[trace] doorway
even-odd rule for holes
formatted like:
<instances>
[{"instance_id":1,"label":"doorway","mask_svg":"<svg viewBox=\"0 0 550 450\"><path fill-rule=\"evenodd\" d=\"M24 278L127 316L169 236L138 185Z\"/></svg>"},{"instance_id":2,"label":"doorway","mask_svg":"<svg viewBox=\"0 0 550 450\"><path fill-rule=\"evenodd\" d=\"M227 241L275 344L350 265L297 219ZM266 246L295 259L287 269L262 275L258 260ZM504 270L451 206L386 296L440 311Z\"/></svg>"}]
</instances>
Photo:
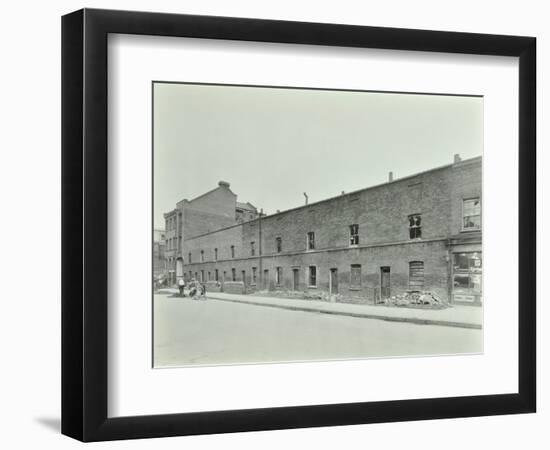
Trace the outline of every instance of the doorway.
<instances>
[{"instance_id":1,"label":"doorway","mask_svg":"<svg viewBox=\"0 0 550 450\"><path fill-rule=\"evenodd\" d=\"M390 271L390 267L386 266L380 268L381 282L381 297L382 299L386 299L390 297L391 295L391 282L390 277L391 273Z\"/></svg>"},{"instance_id":2,"label":"doorway","mask_svg":"<svg viewBox=\"0 0 550 450\"><path fill-rule=\"evenodd\" d=\"M338 269L336 268L331 268L330 271L330 276L329 285L330 295L333 295L338 294Z\"/></svg>"},{"instance_id":3,"label":"doorway","mask_svg":"<svg viewBox=\"0 0 550 450\"><path fill-rule=\"evenodd\" d=\"M269 271L268 269L264 269L263 274L263 288L264 290L268 290L269 288Z\"/></svg>"},{"instance_id":4,"label":"doorway","mask_svg":"<svg viewBox=\"0 0 550 450\"><path fill-rule=\"evenodd\" d=\"M292 288L294 291L298 291L299 289L299 270L298 268L294 268L293 270L292 268L293 274L293 283Z\"/></svg>"}]
</instances>

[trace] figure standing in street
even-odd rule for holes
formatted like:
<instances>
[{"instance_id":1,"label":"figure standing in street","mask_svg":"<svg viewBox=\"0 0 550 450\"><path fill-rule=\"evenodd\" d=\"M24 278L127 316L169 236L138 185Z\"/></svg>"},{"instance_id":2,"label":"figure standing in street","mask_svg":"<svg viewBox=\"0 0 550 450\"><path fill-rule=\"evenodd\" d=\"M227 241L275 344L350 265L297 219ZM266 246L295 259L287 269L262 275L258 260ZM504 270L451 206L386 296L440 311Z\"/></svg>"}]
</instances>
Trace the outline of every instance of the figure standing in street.
<instances>
[{"instance_id":1,"label":"figure standing in street","mask_svg":"<svg viewBox=\"0 0 550 450\"><path fill-rule=\"evenodd\" d=\"M185 287L185 282L183 278L180 278L179 282L178 283L179 293L180 297L185 297L184 289Z\"/></svg>"}]
</instances>

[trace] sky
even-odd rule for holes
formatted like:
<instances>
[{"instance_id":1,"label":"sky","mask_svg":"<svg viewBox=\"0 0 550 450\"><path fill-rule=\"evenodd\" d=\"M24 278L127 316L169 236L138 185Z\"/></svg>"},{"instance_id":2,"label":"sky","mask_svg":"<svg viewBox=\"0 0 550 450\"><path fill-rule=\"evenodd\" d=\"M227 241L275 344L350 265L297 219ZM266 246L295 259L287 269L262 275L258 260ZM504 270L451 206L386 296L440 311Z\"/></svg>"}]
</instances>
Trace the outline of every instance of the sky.
<instances>
[{"instance_id":1,"label":"sky","mask_svg":"<svg viewBox=\"0 0 550 450\"><path fill-rule=\"evenodd\" d=\"M395 179L440 166L452 163L454 154L459 153L463 159L481 155L483 150L483 97L454 96L260 87L155 83L153 104L154 200L154 222L156 228L164 228L163 213L174 209L177 202L184 198L191 199L217 187L219 180L228 181L239 202L249 202L268 214L304 205L303 191L308 194L310 203L385 182L391 170Z\"/></svg>"}]
</instances>

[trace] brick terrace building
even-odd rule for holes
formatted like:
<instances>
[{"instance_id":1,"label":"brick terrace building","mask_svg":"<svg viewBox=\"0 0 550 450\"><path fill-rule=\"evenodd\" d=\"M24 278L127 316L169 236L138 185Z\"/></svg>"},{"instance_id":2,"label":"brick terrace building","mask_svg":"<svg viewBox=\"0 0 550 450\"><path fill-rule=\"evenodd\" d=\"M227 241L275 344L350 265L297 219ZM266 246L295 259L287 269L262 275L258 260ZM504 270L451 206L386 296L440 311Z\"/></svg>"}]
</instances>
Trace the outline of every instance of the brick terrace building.
<instances>
[{"instance_id":1,"label":"brick terrace building","mask_svg":"<svg viewBox=\"0 0 550 450\"><path fill-rule=\"evenodd\" d=\"M382 184L266 216L258 213L254 207L244 216L236 214L237 202L227 183L220 182L219 187L191 201L183 200L175 210L165 215L168 240L173 239L174 254L167 252L167 257L179 261L178 275L207 282L209 290L222 289L229 291L240 285L247 292L258 290L277 290L323 292L343 301L372 303L379 299L413 290L429 290L452 302L481 305L482 299L481 277L482 273L481 203L482 157L461 161L457 154L454 163L410 176Z\"/></svg>"}]
</instances>

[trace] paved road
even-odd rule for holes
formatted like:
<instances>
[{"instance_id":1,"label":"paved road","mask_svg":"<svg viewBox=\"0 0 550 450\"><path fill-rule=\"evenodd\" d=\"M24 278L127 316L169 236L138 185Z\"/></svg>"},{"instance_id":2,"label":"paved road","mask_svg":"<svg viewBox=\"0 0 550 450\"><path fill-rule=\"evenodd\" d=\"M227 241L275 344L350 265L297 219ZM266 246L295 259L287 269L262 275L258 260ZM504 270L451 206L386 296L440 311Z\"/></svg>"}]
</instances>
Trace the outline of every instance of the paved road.
<instances>
[{"instance_id":1,"label":"paved road","mask_svg":"<svg viewBox=\"0 0 550 450\"><path fill-rule=\"evenodd\" d=\"M420 325L279 309L275 308L234 303L211 299L199 301L156 294L154 313L154 358L156 367L271 362L359 358L370 357L473 353L482 352L483 331L428 325Z\"/></svg>"}]
</instances>

